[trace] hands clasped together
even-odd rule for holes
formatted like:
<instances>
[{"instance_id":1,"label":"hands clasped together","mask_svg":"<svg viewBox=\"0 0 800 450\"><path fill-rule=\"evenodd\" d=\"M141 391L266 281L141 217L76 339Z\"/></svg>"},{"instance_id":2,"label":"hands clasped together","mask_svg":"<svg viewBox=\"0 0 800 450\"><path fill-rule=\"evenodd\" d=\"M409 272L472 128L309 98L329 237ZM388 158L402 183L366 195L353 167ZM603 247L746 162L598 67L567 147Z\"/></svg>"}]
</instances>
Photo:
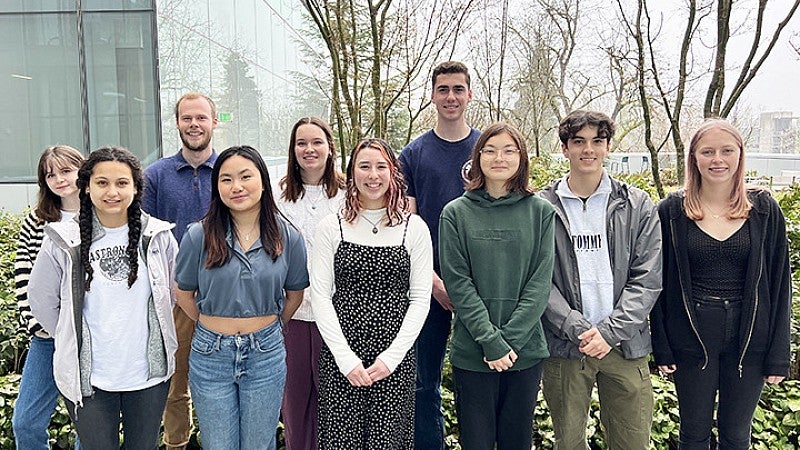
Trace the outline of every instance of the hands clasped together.
<instances>
[{"instance_id":1,"label":"hands clasped together","mask_svg":"<svg viewBox=\"0 0 800 450\"><path fill-rule=\"evenodd\" d=\"M387 366L380 359L376 359L373 365L365 369L363 363L359 363L347 376L348 381L350 382L352 386L361 387L366 387L370 386L374 383L383 379L389 376L390 372Z\"/></svg>"}]
</instances>

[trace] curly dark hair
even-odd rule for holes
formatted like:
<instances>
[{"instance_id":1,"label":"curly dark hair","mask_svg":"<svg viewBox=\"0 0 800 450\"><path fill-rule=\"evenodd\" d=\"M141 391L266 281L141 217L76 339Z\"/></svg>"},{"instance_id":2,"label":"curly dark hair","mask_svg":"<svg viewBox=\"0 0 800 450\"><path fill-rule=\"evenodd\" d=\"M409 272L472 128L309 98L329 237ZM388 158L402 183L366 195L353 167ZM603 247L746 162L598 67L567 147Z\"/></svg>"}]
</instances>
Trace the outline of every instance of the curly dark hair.
<instances>
[{"instance_id":1,"label":"curly dark hair","mask_svg":"<svg viewBox=\"0 0 800 450\"><path fill-rule=\"evenodd\" d=\"M437 79L439 75L454 74L463 74L466 79L467 87L470 87L471 80L468 68L462 63L458 61L447 61L439 64L432 70L431 81L432 90L436 88Z\"/></svg>"},{"instance_id":2,"label":"curly dark hair","mask_svg":"<svg viewBox=\"0 0 800 450\"><path fill-rule=\"evenodd\" d=\"M102 147L90 153L86 161L78 173L77 186L80 192L80 202L79 225L81 242L80 247L80 259L85 275L85 290L89 292L93 274L93 270L89 262L89 252L92 242L94 218L94 206L87 189L96 164L103 162L119 162L125 164L130 168L133 182L136 191L130 204L127 209L128 235L128 241L126 252L129 260L128 287L132 286L137 279L138 265L138 248L141 235L141 199L143 192L144 177L140 162L137 157L128 150L121 147Z\"/></svg>"},{"instance_id":3,"label":"curly dark hair","mask_svg":"<svg viewBox=\"0 0 800 450\"><path fill-rule=\"evenodd\" d=\"M585 110L575 110L568 114L560 123L558 131L560 140L562 144L566 145L571 138L574 138L577 133L586 126L592 126L597 127L597 136L610 142L614 135L616 130L616 126L614 120L602 112Z\"/></svg>"}]
</instances>

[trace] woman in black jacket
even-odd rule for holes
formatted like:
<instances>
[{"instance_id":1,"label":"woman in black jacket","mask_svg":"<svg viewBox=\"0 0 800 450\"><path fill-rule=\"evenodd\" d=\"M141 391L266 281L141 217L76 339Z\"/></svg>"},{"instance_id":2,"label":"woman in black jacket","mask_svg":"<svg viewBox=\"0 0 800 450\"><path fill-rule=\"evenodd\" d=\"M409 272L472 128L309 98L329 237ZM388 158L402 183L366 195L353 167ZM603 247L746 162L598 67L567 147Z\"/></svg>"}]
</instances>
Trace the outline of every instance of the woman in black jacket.
<instances>
[{"instance_id":1,"label":"woman in black jacket","mask_svg":"<svg viewBox=\"0 0 800 450\"><path fill-rule=\"evenodd\" d=\"M744 180L744 144L740 133L726 121L715 119L704 122L692 138L686 164L685 189L671 195L659 205L664 246L663 291L651 315L655 361L662 373L673 373L679 404L681 449L709 449L716 396L720 396L717 417L719 447L725 449L749 449L752 417L765 382L780 383L788 373L790 358L790 330L791 282L784 217L777 203L767 191L746 188Z\"/></svg>"}]
</instances>

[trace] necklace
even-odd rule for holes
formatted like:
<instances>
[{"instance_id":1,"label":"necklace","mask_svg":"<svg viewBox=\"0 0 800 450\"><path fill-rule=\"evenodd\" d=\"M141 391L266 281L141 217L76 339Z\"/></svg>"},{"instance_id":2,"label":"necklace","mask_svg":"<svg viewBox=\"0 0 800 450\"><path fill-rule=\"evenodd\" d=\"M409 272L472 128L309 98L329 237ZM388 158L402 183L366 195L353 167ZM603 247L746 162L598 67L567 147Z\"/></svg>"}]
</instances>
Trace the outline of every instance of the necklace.
<instances>
[{"instance_id":1,"label":"necklace","mask_svg":"<svg viewBox=\"0 0 800 450\"><path fill-rule=\"evenodd\" d=\"M243 233L239 231L237 226L237 235L238 235L240 239L244 240L245 242L249 242L251 239L251 237L255 231L258 227L259 224L257 220L256 222L251 229L247 233Z\"/></svg>"},{"instance_id":2,"label":"necklace","mask_svg":"<svg viewBox=\"0 0 800 450\"><path fill-rule=\"evenodd\" d=\"M713 219L719 219L723 217L723 214L727 212L727 210L722 213L718 213L711 208L707 203L701 200L702 205L707 209ZM724 217L727 218L727 215Z\"/></svg>"},{"instance_id":3,"label":"necklace","mask_svg":"<svg viewBox=\"0 0 800 450\"><path fill-rule=\"evenodd\" d=\"M312 210L317 210L317 205L321 199L326 195L324 189L320 189L316 196L313 199L311 195L311 190L307 188L305 189L305 193L304 197L308 199L308 204Z\"/></svg>"},{"instance_id":4,"label":"necklace","mask_svg":"<svg viewBox=\"0 0 800 450\"><path fill-rule=\"evenodd\" d=\"M383 217L382 215L376 222L374 222L365 216L367 215L362 214L361 217L374 227L371 230L373 234L377 234L379 230L378 229L378 224L382 221Z\"/></svg>"}]
</instances>

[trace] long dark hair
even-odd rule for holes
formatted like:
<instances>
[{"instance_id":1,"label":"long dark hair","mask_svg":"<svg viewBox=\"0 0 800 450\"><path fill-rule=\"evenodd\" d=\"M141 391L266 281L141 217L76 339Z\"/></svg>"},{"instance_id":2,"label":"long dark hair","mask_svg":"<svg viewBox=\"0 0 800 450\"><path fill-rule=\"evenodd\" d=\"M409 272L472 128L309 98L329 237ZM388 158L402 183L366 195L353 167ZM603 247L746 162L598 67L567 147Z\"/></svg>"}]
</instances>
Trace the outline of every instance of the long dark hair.
<instances>
[{"instance_id":1,"label":"long dark hair","mask_svg":"<svg viewBox=\"0 0 800 450\"><path fill-rule=\"evenodd\" d=\"M300 126L307 124L319 127L323 132L328 143L329 155L326 161L324 174L321 180L328 198L334 198L340 189L344 188L344 176L337 171L335 165L336 153L333 135L331 128L324 120L316 117L307 117L297 121L291 130L287 166L287 174L280 180L280 188L282 189L281 198L287 201L295 202L305 195L305 190L302 180L301 169L297 160L295 149L297 139L296 135Z\"/></svg>"},{"instance_id":2,"label":"long dark hair","mask_svg":"<svg viewBox=\"0 0 800 450\"><path fill-rule=\"evenodd\" d=\"M394 226L402 222L406 216L409 202L406 193L406 184L397 159L390 146L385 140L377 138L366 138L358 142L352 151L347 168L347 179L346 198L343 212L345 220L351 223L355 220L362 208L354 178L355 165L359 153L366 148L373 148L380 152L389 165L390 175L390 181L388 189L385 194L386 212L388 218L387 225Z\"/></svg>"},{"instance_id":3,"label":"long dark hair","mask_svg":"<svg viewBox=\"0 0 800 450\"><path fill-rule=\"evenodd\" d=\"M78 172L77 186L79 190L80 202L79 224L81 241L80 246L80 256L85 274L85 290L89 292L93 274L93 270L89 261L89 252L92 241L94 218L94 208L87 188L95 166L101 162L119 162L125 164L130 168L133 182L136 191L132 201L127 210L128 222L128 242L126 250L129 262L128 285L129 289L137 279L138 265L138 247L141 234L141 199L143 192L143 174L140 162L135 155L123 147L102 147L90 153L85 163Z\"/></svg>"},{"instance_id":4,"label":"long dark hair","mask_svg":"<svg viewBox=\"0 0 800 450\"><path fill-rule=\"evenodd\" d=\"M258 151L249 146L233 146L220 153L214 165L211 184L211 197L209 209L202 221L205 237L204 249L207 253L205 267L209 269L222 266L228 262L230 257L226 239L226 235L229 227L235 233L235 225L231 218L230 209L221 201L218 185L221 168L226 160L234 156L241 156L253 162L260 174L263 189L259 205L259 216L260 240L265 251L275 261L281 254L283 250L283 242L278 219L279 212L273 197L267 167Z\"/></svg>"},{"instance_id":5,"label":"long dark hair","mask_svg":"<svg viewBox=\"0 0 800 450\"><path fill-rule=\"evenodd\" d=\"M39 188L37 198L37 202L34 212L38 219L43 222L55 222L61 220L61 211L62 201L61 197L51 191L47 184L46 175L51 169L70 166L75 168L75 170L79 170L84 162L84 156L76 149L66 145L54 145L45 149L39 158L37 170L37 183Z\"/></svg>"}]
</instances>

